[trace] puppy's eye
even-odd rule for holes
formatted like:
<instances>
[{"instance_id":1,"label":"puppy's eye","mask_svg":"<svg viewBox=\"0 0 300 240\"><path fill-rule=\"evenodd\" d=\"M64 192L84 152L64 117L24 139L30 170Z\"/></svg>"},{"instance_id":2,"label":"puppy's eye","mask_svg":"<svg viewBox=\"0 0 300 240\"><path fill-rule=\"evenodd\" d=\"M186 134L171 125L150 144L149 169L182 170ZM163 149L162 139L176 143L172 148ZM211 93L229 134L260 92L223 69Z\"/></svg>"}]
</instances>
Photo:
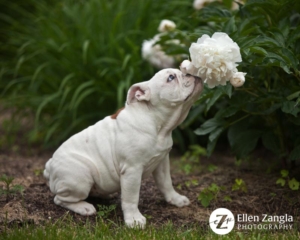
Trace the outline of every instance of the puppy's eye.
<instances>
[{"instance_id":1,"label":"puppy's eye","mask_svg":"<svg viewBox=\"0 0 300 240\"><path fill-rule=\"evenodd\" d=\"M168 80L167 78L167 82L170 82L175 79L175 75L169 75Z\"/></svg>"}]
</instances>

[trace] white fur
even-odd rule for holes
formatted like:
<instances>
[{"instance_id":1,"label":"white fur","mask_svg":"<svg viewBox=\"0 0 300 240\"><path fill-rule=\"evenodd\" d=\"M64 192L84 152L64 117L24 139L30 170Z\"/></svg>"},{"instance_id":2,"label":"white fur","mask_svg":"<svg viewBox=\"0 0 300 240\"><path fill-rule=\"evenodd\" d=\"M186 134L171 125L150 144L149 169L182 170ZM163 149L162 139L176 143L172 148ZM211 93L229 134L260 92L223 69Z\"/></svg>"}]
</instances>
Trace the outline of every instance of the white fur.
<instances>
[{"instance_id":1,"label":"white fur","mask_svg":"<svg viewBox=\"0 0 300 240\"><path fill-rule=\"evenodd\" d=\"M173 131L186 117L192 105L197 99L202 89L202 81L192 76L186 76L180 71L176 69L164 69L157 73L151 80L133 85L129 90L125 107L114 120L109 116L73 136L61 145L50 160L46 164L44 175L49 181L50 190L55 194L54 202L59 205L82 215L94 215L96 211L92 205L84 201L93 187L93 195L106 196L121 190L122 208L126 225L130 227L145 227L146 221L138 209L139 193L142 179L153 174L156 184L168 202L179 207L189 205L189 199L177 193L173 188L170 174L169 155L173 142L171 136ZM173 81L167 81L170 75L177 76Z\"/></svg>"}]
</instances>

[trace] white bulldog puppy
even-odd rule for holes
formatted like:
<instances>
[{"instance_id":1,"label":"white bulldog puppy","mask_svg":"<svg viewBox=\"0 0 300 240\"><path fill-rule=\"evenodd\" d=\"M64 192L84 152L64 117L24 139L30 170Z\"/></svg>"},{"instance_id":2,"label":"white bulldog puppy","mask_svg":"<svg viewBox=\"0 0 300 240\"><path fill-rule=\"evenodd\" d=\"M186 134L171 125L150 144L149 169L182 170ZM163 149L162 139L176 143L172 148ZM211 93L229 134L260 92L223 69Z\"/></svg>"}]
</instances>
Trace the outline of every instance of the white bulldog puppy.
<instances>
[{"instance_id":1,"label":"white bulldog puppy","mask_svg":"<svg viewBox=\"0 0 300 240\"><path fill-rule=\"evenodd\" d=\"M135 84L129 89L125 106L115 114L107 117L73 136L60 146L45 166L44 175L49 181L50 190L56 195L54 200L56 204L82 215L91 215L96 213L94 206L84 201L89 195L106 196L116 192L121 191L122 208L126 225L130 227L144 227L146 223L145 217L140 213L138 206L141 181L152 174L159 189L162 193L167 202L181 208L189 204L189 199L177 193L173 188L170 174L169 153L172 147L172 132L186 117L193 103L197 100L203 87L201 79L190 75L186 75L176 69L164 69L155 74L151 80Z\"/></svg>"}]
</instances>

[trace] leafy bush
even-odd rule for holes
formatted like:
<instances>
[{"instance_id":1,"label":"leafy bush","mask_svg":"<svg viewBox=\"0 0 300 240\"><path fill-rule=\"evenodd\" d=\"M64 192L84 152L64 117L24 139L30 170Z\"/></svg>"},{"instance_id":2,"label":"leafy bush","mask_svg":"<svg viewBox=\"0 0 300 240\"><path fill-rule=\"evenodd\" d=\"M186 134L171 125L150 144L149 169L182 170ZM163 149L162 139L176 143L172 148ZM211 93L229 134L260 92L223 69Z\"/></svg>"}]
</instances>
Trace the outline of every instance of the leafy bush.
<instances>
[{"instance_id":1,"label":"leafy bush","mask_svg":"<svg viewBox=\"0 0 300 240\"><path fill-rule=\"evenodd\" d=\"M34 109L36 113L35 121L36 125L35 131L32 136L33 140L43 138L47 141L55 136L56 142L66 138L71 132L80 130L87 122L92 122L109 114L120 105L127 88L133 80L134 70L142 63L136 59L139 54L139 48L130 38L140 36L140 31L131 30L136 28L135 24L141 24L142 19L138 15L130 14L130 10L133 11L133 1L122 1L128 4L127 9L122 13L123 6L103 1L91 1L84 3L68 1L62 3L58 3L53 7L43 3L36 2L38 12L36 16L30 16L34 21L16 37L15 44L18 48L17 63L14 69L8 69L13 75L13 80L6 78L6 84L5 93L9 92L14 104L23 107L26 102L26 107ZM139 7L138 12L145 11L147 3ZM115 89L119 90L116 98ZM98 107L101 106L101 111L97 111ZM105 100L106 104L102 104Z\"/></svg>"},{"instance_id":2,"label":"leafy bush","mask_svg":"<svg viewBox=\"0 0 300 240\"><path fill-rule=\"evenodd\" d=\"M168 38L175 37L185 39L187 47L204 33L211 35L215 32L226 32L240 47L243 61L239 66L239 71L247 72L246 83L243 87L235 89L229 84L212 89L205 88L190 116L189 122L203 121L201 126L194 132L199 135L208 135L208 141L207 152L211 154L220 136L226 132L231 149L239 158L247 155L255 149L259 141L268 149L281 158L286 158L293 160L300 158L300 126L299 116L300 89L299 85L300 81L299 61L300 57L300 4L291 0L278 1L272 0L250 0L245 4L240 6L239 11L230 11L218 3L214 3L200 10L198 16L191 19L198 22L198 27L175 33ZM188 53L181 50L169 48L170 53Z\"/></svg>"},{"instance_id":3,"label":"leafy bush","mask_svg":"<svg viewBox=\"0 0 300 240\"><path fill-rule=\"evenodd\" d=\"M78 1L67 0L54 2L28 0L35 8L34 12L8 2L11 8L22 15L22 22L11 16L3 14L2 18L7 19L11 28L5 31L6 37L5 44L1 50L2 54L6 48L10 54L1 60L1 74L0 89L7 105L22 110L30 110L35 113L35 127L30 136L30 141L37 141L43 139L46 143L57 144L71 135L104 117L111 114L124 104L127 91L131 84L149 79L155 70L140 58L140 47L144 39L152 36L164 14L165 9L160 9L160 1L145 0L137 4L132 0L112 1L100 0Z\"/></svg>"}]
</instances>

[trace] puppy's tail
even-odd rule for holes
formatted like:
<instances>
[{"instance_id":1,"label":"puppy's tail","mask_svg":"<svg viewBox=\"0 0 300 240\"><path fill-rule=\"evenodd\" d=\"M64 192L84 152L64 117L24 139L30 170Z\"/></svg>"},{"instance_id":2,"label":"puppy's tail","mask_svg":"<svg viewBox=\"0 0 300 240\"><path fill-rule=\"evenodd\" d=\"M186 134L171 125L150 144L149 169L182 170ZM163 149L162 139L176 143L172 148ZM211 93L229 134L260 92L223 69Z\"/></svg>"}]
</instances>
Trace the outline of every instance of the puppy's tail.
<instances>
[{"instance_id":1,"label":"puppy's tail","mask_svg":"<svg viewBox=\"0 0 300 240\"><path fill-rule=\"evenodd\" d=\"M49 180L50 176L50 165L52 158L50 158L47 162L45 166L45 168L43 174L46 179Z\"/></svg>"}]
</instances>

